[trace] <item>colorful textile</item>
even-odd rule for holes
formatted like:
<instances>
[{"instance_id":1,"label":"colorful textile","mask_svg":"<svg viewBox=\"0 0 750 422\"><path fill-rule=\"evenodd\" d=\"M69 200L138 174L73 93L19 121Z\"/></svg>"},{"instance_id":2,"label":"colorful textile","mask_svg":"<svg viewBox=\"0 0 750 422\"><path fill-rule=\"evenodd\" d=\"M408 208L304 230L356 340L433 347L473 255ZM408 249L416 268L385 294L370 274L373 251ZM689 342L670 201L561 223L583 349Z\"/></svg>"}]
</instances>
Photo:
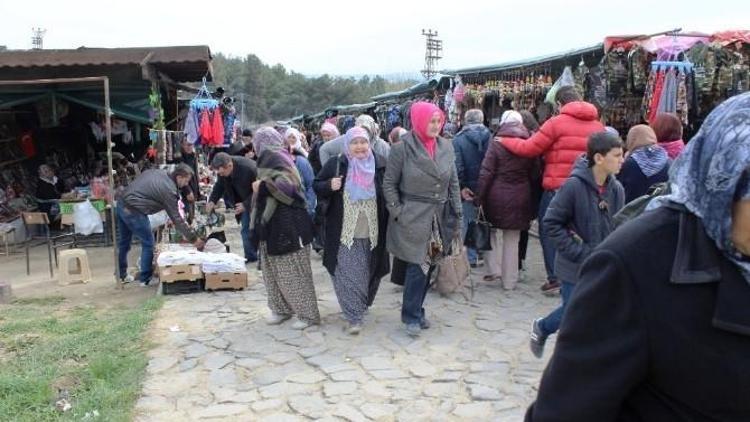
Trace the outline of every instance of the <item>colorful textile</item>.
<instances>
[{"instance_id":1,"label":"colorful textile","mask_svg":"<svg viewBox=\"0 0 750 422\"><path fill-rule=\"evenodd\" d=\"M308 245L294 252L283 255L268 255L266 242L261 242L259 250L263 270L262 275L267 293L268 307L276 314L285 316L296 315L298 319L315 325L320 322L320 318L310 261L310 246Z\"/></svg>"},{"instance_id":2,"label":"colorful textile","mask_svg":"<svg viewBox=\"0 0 750 422\"><path fill-rule=\"evenodd\" d=\"M213 133L211 129L211 121L209 117L209 112L205 109L201 111L199 133L200 133L201 143L204 145L211 145Z\"/></svg>"},{"instance_id":3,"label":"colorful textile","mask_svg":"<svg viewBox=\"0 0 750 422\"><path fill-rule=\"evenodd\" d=\"M211 129L211 145L216 146L222 146L224 142L224 126L221 112L219 108L216 108L213 112L212 122Z\"/></svg>"},{"instance_id":4,"label":"colorful textile","mask_svg":"<svg viewBox=\"0 0 750 422\"><path fill-rule=\"evenodd\" d=\"M357 239L348 247L343 246L339 247L337 260L338 264L332 279L335 293L345 319L350 323L355 324L361 323L368 306L368 296L369 284L371 276L366 269L370 269L372 257L370 241L366 239Z\"/></svg>"}]
</instances>

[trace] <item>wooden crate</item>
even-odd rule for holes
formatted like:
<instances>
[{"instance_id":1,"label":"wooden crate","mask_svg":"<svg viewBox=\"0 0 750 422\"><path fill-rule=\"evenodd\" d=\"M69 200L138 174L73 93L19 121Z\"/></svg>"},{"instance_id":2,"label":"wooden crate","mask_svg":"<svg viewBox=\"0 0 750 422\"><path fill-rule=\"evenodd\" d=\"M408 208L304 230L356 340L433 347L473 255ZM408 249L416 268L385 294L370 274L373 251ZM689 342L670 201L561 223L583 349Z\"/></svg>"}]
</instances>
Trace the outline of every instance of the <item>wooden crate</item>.
<instances>
[{"instance_id":1,"label":"wooden crate","mask_svg":"<svg viewBox=\"0 0 750 422\"><path fill-rule=\"evenodd\" d=\"M205 290L222 290L226 289L237 290L242 290L248 287L248 274L245 272L238 272L234 273L228 272L221 272L217 273L205 273Z\"/></svg>"},{"instance_id":2,"label":"wooden crate","mask_svg":"<svg viewBox=\"0 0 750 422\"><path fill-rule=\"evenodd\" d=\"M201 279L204 277L200 265L184 264L186 265L168 265L159 267L159 278L162 283L169 283L177 281L193 281Z\"/></svg>"}]
</instances>

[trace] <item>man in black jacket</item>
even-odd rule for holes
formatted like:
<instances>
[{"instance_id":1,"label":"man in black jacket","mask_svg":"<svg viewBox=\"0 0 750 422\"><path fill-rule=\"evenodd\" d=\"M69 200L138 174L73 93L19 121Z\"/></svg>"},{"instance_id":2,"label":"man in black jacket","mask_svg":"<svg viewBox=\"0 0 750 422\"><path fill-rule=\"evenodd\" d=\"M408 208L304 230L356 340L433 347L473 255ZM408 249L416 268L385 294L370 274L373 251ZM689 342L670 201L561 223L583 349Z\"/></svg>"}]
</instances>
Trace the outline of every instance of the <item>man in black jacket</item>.
<instances>
[{"instance_id":1,"label":"man in black jacket","mask_svg":"<svg viewBox=\"0 0 750 422\"><path fill-rule=\"evenodd\" d=\"M223 151L213 156L212 168L218 173L219 177L213 189L206 207L206 212L211 213L219 199L226 194L234 204L235 215L241 223L241 232L245 259L249 262L257 262L257 253L249 240L249 227L252 196L252 183L257 179L257 168L254 161L243 157L231 156Z\"/></svg>"}]
</instances>

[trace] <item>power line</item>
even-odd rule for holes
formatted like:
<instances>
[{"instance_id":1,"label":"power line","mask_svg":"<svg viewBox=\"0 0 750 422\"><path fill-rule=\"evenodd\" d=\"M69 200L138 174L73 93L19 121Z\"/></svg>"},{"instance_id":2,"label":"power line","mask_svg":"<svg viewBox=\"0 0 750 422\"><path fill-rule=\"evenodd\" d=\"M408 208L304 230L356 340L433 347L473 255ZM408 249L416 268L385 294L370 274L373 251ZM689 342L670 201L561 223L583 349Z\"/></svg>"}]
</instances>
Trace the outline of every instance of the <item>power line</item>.
<instances>
[{"instance_id":1,"label":"power line","mask_svg":"<svg viewBox=\"0 0 750 422\"><path fill-rule=\"evenodd\" d=\"M425 66L421 73L424 77L429 79L437 73L437 61L442 58L442 40L437 39L438 32L430 29L426 30L422 29L422 35L426 37Z\"/></svg>"}]
</instances>

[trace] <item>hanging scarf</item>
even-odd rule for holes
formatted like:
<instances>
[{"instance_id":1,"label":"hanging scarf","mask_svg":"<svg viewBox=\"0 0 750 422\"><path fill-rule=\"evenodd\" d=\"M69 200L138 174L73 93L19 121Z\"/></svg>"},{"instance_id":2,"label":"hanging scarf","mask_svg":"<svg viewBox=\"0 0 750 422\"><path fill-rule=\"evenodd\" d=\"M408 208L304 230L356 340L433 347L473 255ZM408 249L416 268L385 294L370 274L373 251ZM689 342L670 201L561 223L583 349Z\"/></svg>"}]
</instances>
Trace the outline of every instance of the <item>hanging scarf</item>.
<instances>
[{"instance_id":1,"label":"hanging scarf","mask_svg":"<svg viewBox=\"0 0 750 422\"><path fill-rule=\"evenodd\" d=\"M356 126L347 131L344 146L344 152L349 162L345 184L345 190L349 198L353 201L359 201L371 199L375 197L375 157L370 146L367 158L355 158L350 151L350 145L354 139L362 138L369 141L368 136L368 131L361 127Z\"/></svg>"},{"instance_id":2,"label":"hanging scarf","mask_svg":"<svg viewBox=\"0 0 750 422\"><path fill-rule=\"evenodd\" d=\"M437 138L427 136L427 129L430 122L435 115L440 116L440 128L442 129L445 119L443 112L435 104L427 102L416 102L411 106L410 113L410 118L413 131L426 150L429 156L434 160L436 150Z\"/></svg>"},{"instance_id":3,"label":"hanging scarf","mask_svg":"<svg viewBox=\"0 0 750 422\"><path fill-rule=\"evenodd\" d=\"M213 120L211 130L212 130L211 141L211 145L216 146L222 146L224 142L224 126L221 112L218 106L213 112Z\"/></svg>"},{"instance_id":4,"label":"hanging scarf","mask_svg":"<svg viewBox=\"0 0 750 422\"><path fill-rule=\"evenodd\" d=\"M750 262L735 249L732 240L732 208L736 201L750 199L750 111L750 93L744 93L728 99L712 111L706 119L698 132L691 140L672 166L670 173L671 195L657 198L649 205L649 209L672 202L682 204L691 212L701 219L707 235L714 241L718 249L732 262L738 267L746 281L750 284Z\"/></svg>"},{"instance_id":5,"label":"hanging scarf","mask_svg":"<svg viewBox=\"0 0 750 422\"><path fill-rule=\"evenodd\" d=\"M211 122L209 117L208 110L204 109L201 113L200 120L200 125L199 132L201 139L201 143L204 145L211 145L212 141L212 133Z\"/></svg>"}]
</instances>

